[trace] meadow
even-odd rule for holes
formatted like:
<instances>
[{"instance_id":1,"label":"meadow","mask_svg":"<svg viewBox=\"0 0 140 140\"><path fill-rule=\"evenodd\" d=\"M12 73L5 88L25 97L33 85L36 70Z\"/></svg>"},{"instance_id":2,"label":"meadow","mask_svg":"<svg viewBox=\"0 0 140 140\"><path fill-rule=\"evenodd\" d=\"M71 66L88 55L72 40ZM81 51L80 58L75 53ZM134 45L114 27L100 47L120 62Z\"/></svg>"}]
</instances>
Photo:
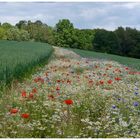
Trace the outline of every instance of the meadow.
<instances>
[{"instance_id":1,"label":"meadow","mask_svg":"<svg viewBox=\"0 0 140 140\"><path fill-rule=\"evenodd\" d=\"M22 82L16 84L16 87L12 87L10 90L5 92L0 99L0 137L5 138L81 138L118 138L122 137L133 138L140 137L140 72L112 60L84 58L69 50L55 47L55 49L50 62L40 69L29 78Z\"/></svg>"},{"instance_id":2,"label":"meadow","mask_svg":"<svg viewBox=\"0 0 140 140\"><path fill-rule=\"evenodd\" d=\"M98 59L111 60L116 61L122 64L133 68L134 69L140 70L140 59L133 58L121 56L115 55L104 53L97 52L84 50L76 49L70 49L72 50L76 53L83 57L90 58Z\"/></svg>"},{"instance_id":3,"label":"meadow","mask_svg":"<svg viewBox=\"0 0 140 140\"><path fill-rule=\"evenodd\" d=\"M10 41L6 41L2 40L4 41L0 41L0 83L1 85L4 84L8 85L13 79L17 79L19 80L23 78L23 75L25 78L25 74L26 74L32 71L34 67L35 66L48 59L53 51L53 49L50 45L45 43L30 42L22 41L24 42Z\"/></svg>"}]
</instances>

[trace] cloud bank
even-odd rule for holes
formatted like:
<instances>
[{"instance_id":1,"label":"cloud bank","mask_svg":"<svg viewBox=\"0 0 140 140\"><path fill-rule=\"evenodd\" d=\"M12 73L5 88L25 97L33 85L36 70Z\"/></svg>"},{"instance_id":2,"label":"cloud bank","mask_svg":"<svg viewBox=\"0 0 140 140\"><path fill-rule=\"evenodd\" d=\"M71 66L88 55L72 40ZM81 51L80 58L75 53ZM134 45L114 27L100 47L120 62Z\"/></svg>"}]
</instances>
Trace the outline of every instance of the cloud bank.
<instances>
[{"instance_id":1,"label":"cloud bank","mask_svg":"<svg viewBox=\"0 0 140 140\"><path fill-rule=\"evenodd\" d=\"M140 29L140 20L139 16L140 12L140 4L139 2L135 3L113 3L103 2L98 3L92 2L88 3L84 2L78 3L49 3L45 2L41 3L13 3L7 2L9 3L2 3L1 1L0 6L0 22L2 23L4 22L8 22L12 24L16 24L19 20L33 20L31 21L39 20L51 26L55 26L56 23L61 19L67 18L68 19L73 23L76 28L86 29L89 28L104 28L109 30L113 30L120 26L126 27L127 26L134 28Z\"/></svg>"}]
</instances>

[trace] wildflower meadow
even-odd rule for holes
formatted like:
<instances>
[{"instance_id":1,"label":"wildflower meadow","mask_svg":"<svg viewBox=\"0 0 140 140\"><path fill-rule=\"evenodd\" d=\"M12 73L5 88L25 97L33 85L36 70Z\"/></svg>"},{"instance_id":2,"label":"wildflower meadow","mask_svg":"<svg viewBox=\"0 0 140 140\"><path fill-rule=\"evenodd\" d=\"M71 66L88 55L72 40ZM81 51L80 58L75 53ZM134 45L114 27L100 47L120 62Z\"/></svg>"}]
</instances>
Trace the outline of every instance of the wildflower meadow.
<instances>
[{"instance_id":1,"label":"wildflower meadow","mask_svg":"<svg viewBox=\"0 0 140 140\"><path fill-rule=\"evenodd\" d=\"M72 138L86 138L90 137L95 138L101 138L136 137L140 137L140 72L120 64L114 61L101 59L84 58L69 50L60 48L54 47L55 50L50 62L40 69L34 74L30 78L26 79L22 82L18 83L9 90L6 90L6 93L1 95L0 102L1 111L0 114L0 137L21 138Z\"/></svg>"}]
</instances>

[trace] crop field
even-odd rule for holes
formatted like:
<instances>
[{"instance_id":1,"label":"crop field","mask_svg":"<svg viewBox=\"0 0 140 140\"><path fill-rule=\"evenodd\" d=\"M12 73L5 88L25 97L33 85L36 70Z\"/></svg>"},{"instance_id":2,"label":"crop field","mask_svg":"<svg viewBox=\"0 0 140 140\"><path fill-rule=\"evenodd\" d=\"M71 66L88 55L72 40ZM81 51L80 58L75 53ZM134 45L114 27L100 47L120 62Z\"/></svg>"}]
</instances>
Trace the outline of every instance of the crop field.
<instances>
[{"instance_id":1,"label":"crop field","mask_svg":"<svg viewBox=\"0 0 140 140\"><path fill-rule=\"evenodd\" d=\"M9 84L14 78L19 79L28 71L28 72L32 70L32 68L40 63L46 59L48 59L51 54L53 50L53 48L49 45L44 43L26 42L7 41L0 41L0 83L3 84Z\"/></svg>"},{"instance_id":2,"label":"crop field","mask_svg":"<svg viewBox=\"0 0 140 140\"><path fill-rule=\"evenodd\" d=\"M12 138L86 138L90 137L95 138L118 138L123 137L130 138L140 137L140 73L139 71L121 64L115 61L99 59L84 58L69 50L56 47L50 62L43 67L29 78L21 83L19 83L8 92L2 95L0 99L0 137L5 138L9 137Z\"/></svg>"},{"instance_id":3,"label":"crop field","mask_svg":"<svg viewBox=\"0 0 140 140\"><path fill-rule=\"evenodd\" d=\"M91 51L87 51L78 49L70 49L72 50L76 53L82 56L82 57L91 58L98 59L113 60L118 62L124 65L129 66L135 69L140 70L140 59L130 58L131 57L126 57L115 55L103 53L95 52Z\"/></svg>"}]
</instances>

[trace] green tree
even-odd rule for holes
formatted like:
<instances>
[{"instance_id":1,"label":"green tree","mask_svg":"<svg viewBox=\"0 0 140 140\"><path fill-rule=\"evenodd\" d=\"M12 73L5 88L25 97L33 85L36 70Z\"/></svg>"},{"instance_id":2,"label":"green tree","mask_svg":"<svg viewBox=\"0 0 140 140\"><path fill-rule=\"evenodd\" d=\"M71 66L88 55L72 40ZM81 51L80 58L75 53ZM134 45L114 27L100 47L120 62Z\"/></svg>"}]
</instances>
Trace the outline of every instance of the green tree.
<instances>
[{"instance_id":1,"label":"green tree","mask_svg":"<svg viewBox=\"0 0 140 140\"><path fill-rule=\"evenodd\" d=\"M9 29L8 29L6 33L7 40L13 40L20 41L20 33L19 29L18 29L14 27Z\"/></svg>"},{"instance_id":2,"label":"green tree","mask_svg":"<svg viewBox=\"0 0 140 140\"><path fill-rule=\"evenodd\" d=\"M19 32L20 40L23 41L29 41L30 40L30 36L28 32L25 30L20 30Z\"/></svg>"},{"instance_id":3,"label":"green tree","mask_svg":"<svg viewBox=\"0 0 140 140\"><path fill-rule=\"evenodd\" d=\"M26 29L27 27L27 21L26 20L22 20L20 21L16 24L16 28L17 27L20 29Z\"/></svg>"},{"instance_id":4,"label":"green tree","mask_svg":"<svg viewBox=\"0 0 140 140\"><path fill-rule=\"evenodd\" d=\"M4 28L0 27L0 39L5 39L6 30Z\"/></svg>"},{"instance_id":5,"label":"green tree","mask_svg":"<svg viewBox=\"0 0 140 140\"><path fill-rule=\"evenodd\" d=\"M109 31L102 29L97 29L95 35L94 40L93 38L93 42L94 50L97 51L109 53L119 54L119 46L120 48L119 44L118 39L116 35L113 31Z\"/></svg>"},{"instance_id":6,"label":"green tree","mask_svg":"<svg viewBox=\"0 0 140 140\"><path fill-rule=\"evenodd\" d=\"M58 20L60 21L56 24L55 31L56 31L55 36L55 41L56 45L63 47L71 47L73 43L74 39L73 41L74 33L74 27L72 23L67 19L61 19L63 20Z\"/></svg>"}]
</instances>

